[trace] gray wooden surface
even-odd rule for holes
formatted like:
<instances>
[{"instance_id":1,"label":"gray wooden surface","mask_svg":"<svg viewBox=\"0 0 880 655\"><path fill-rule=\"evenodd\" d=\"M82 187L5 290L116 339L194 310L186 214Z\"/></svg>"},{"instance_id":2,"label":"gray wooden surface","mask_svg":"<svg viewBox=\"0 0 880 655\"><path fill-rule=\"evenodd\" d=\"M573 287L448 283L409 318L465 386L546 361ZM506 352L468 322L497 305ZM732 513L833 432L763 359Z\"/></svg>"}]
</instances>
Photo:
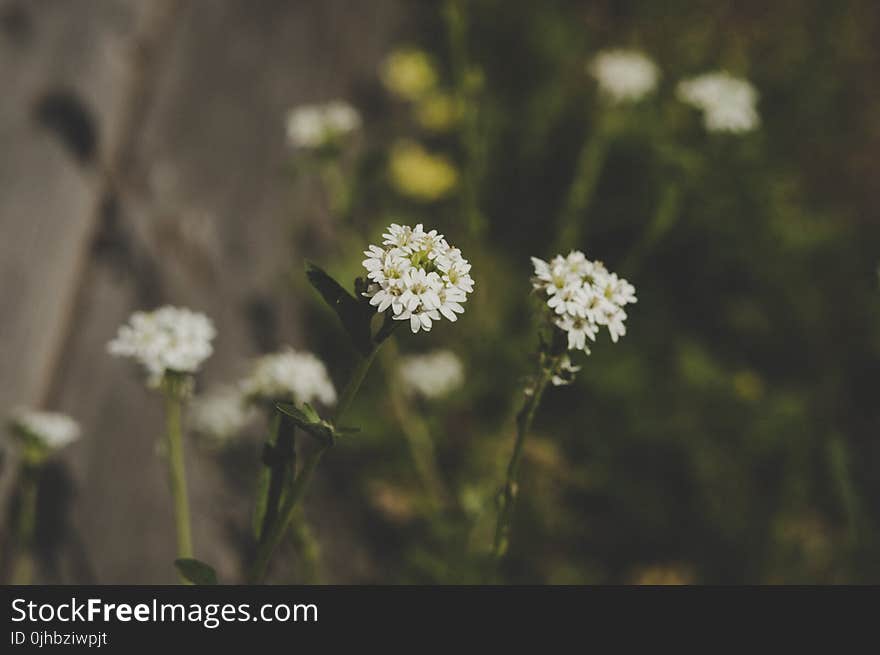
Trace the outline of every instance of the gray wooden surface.
<instances>
[{"instance_id":1,"label":"gray wooden surface","mask_svg":"<svg viewBox=\"0 0 880 655\"><path fill-rule=\"evenodd\" d=\"M216 321L220 334L204 377L207 382L237 377L248 358L272 343L297 343L296 303L282 277L296 256L290 239L291 221L323 221L321 207L293 196L284 164L290 156L282 130L286 109L300 103L351 96L354 86L374 77L377 61L393 41L402 7L391 0L151 0L4 0L0 7L0 268L0 412L21 403L69 412L84 424L85 438L62 455L70 484L68 544L60 545L59 566L40 572L43 580L60 582L141 583L174 582L172 520L163 467L153 452L163 424L159 399L145 392L130 364L106 356L104 346L131 311L170 302L205 311ZM239 575L237 554L229 547L229 526L246 522L247 507L227 490L212 459L189 457L196 549L228 581ZM356 549L336 552L332 543L325 545L328 581L362 580L369 565ZM77 128L77 118L90 117L97 140L90 158L82 124L74 135L79 151L57 132L56 114ZM334 503L318 491L315 503L324 503L333 524ZM0 483L0 497L10 492L9 468Z\"/></svg>"}]
</instances>

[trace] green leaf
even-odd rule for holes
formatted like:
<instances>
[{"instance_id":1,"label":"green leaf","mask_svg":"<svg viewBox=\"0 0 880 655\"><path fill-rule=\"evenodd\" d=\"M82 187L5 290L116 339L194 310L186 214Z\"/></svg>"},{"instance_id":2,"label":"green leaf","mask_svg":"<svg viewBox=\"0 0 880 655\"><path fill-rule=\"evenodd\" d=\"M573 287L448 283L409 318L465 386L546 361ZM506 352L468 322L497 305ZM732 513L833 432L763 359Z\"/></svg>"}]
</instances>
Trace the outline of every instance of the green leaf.
<instances>
[{"instance_id":1,"label":"green leaf","mask_svg":"<svg viewBox=\"0 0 880 655\"><path fill-rule=\"evenodd\" d=\"M369 304L358 300L321 268L310 262L306 262L306 272L309 282L318 292L326 303L337 315L357 350L363 355L367 355L372 351L374 346L371 338L370 327L370 321L375 312Z\"/></svg>"},{"instance_id":2,"label":"green leaf","mask_svg":"<svg viewBox=\"0 0 880 655\"><path fill-rule=\"evenodd\" d=\"M278 410L284 414L298 427L315 438L324 443L334 443L336 432L332 424L325 420L320 419L315 410L309 407L310 413L305 412L291 403L278 403L276 406Z\"/></svg>"},{"instance_id":3,"label":"green leaf","mask_svg":"<svg viewBox=\"0 0 880 655\"><path fill-rule=\"evenodd\" d=\"M198 560L185 558L175 560L174 564L181 576L190 582L197 585L218 585L216 573L212 567Z\"/></svg>"}]
</instances>

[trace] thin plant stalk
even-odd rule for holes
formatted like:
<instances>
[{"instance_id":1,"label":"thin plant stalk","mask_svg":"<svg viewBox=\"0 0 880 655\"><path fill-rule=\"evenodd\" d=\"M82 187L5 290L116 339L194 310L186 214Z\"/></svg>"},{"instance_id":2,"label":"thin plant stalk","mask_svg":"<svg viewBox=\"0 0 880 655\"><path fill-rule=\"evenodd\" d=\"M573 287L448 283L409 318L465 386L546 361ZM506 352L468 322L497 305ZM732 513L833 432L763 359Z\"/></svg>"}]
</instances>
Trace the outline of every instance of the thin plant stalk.
<instances>
[{"instance_id":1,"label":"thin plant stalk","mask_svg":"<svg viewBox=\"0 0 880 655\"><path fill-rule=\"evenodd\" d=\"M177 537L178 558L183 559L192 558L193 553L191 531L190 513L185 470L181 420L182 408L182 396L174 390L166 390L166 407L168 458L171 488L174 504L174 509ZM181 576L181 580L186 584L190 584L186 579Z\"/></svg>"},{"instance_id":2,"label":"thin plant stalk","mask_svg":"<svg viewBox=\"0 0 880 655\"><path fill-rule=\"evenodd\" d=\"M606 158L611 135L609 121L605 111L600 109L596 126L592 133L584 142L579 153L573 178L559 220L558 237L555 250L562 252L581 247L585 233L586 223L585 211L589 208Z\"/></svg>"},{"instance_id":3,"label":"thin plant stalk","mask_svg":"<svg viewBox=\"0 0 880 655\"><path fill-rule=\"evenodd\" d=\"M381 361L388 380L388 392L392 410L408 444L415 467L423 485L428 493L431 503L435 508L443 506L448 498L448 494L444 486L437 466L433 440L425 421L418 413L411 411L409 402L402 390L402 384L398 370L395 364L398 358L396 344L392 342L386 348Z\"/></svg>"},{"instance_id":4,"label":"thin plant stalk","mask_svg":"<svg viewBox=\"0 0 880 655\"><path fill-rule=\"evenodd\" d=\"M513 452L508 464L505 483L499 495L499 508L492 550L493 557L497 560L503 557L506 553L509 541L509 535L513 509L518 495L518 486L517 482L520 464L522 459L525 441L530 430L538 407L545 389L552 376L552 368L546 366L542 363L538 376L533 386L527 389L523 406L516 416L516 435Z\"/></svg>"},{"instance_id":5,"label":"thin plant stalk","mask_svg":"<svg viewBox=\"0 0 880 655\"><path fill-rule=\"evenodd\" d=\"M487 227L487 222L479 207L479 188L483 165L483 142L480 135L479 110L476 100L476 79L471 73L467 48L467 20L465 3L460 0L447 0L443 13L446 22L455 88L456 99L461 110L462 142L465 155L463 169L461 196L463 213L467 221L467 228L471 237L475 238L483 235Z\"/></svg>"},{"instance_id":6,"label":"thin plant stalk","mask_svg":"<svg viewBox=\"0 0 880 655\"><path fill-rule=\"evenodd\" d=\"M257 554L249 576L250 583L259 584L264 580L272 556L295 517L298 504L303 499L323 455L332 444L322 442L305 456L302 468L282 501L277 518L263 535L257 549ZM376 354L378 346L367 355L361 358L352 371L338 402L334 419L337 426L350 408Z\"/></svg>"},{"instance_id":7,"label":"thin plant stalk","mask_svg":"<svg viewBox=\"0 0 880 655\"><path fill-rule=\"evenodd\" d=\"M321 584L321 552L320 545L314 534L304 513L303 508L299 507L296 512L292 524L292 531L297 551L301 556L300 560L302 564L300 574L305 584Z\"/></svg>"},{"instance_id":8,"label":"thin plant stalk","mask_svg":"<svg viewBox=\"0 0 880 655\"><path fill-rule=\"evenodd\" d=\"M29 585L32 581L34 565L33 553L39 481L39 470L34 467L26 466L22 469L20 501L17 524L17 532L19 548L12 574L11 581L13 585Z\"/></svg>"}]
</instances>

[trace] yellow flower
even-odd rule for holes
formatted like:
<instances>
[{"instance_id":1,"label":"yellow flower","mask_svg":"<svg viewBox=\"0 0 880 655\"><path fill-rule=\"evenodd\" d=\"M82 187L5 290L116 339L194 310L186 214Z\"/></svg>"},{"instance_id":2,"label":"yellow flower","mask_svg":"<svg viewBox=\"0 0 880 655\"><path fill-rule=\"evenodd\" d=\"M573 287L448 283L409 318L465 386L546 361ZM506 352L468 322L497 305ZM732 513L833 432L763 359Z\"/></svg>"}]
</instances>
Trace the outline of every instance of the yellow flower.
<instances>
[{"instance_id":1,"label":"yellow flower","mask_svg":"<svg viewBox=\"0 0 880 655\"><path fill-rule=\"evenodd\" d=\"M418 103L415 110L418 123L426 129L437 132L447 131L456 123L461 115L461 107L458 101L448 94L441 92L436 92L423 97Z\"/></svg>"},{"instance_id":2,"label":"yellow flower","mask_svg":"<svg viewBox=\"0 0 880 655\"><path fill-rule=\"evenodd\" d=\"M416 199L428 201L438 200L455 187L458 179L458 171L446 157L429 154L420 144L410 141L401 141L392 147L389 165L389 173L392 184L399 193Z\"/></svg>"},{"instance_id":3,"label":"yellow flower","mask_svg":"<svg viewBox=\"0 0 880 655\"><path fill-rule=\"evenodd\" d=\"M437 82L437 73L434 65L428 54L423 51L414 49L396 50L386 57L382 65L380 73L382 81L389 90L396 95L407 100L414 101L419 99L434 88Z\"/></svg>"}]
</instances>

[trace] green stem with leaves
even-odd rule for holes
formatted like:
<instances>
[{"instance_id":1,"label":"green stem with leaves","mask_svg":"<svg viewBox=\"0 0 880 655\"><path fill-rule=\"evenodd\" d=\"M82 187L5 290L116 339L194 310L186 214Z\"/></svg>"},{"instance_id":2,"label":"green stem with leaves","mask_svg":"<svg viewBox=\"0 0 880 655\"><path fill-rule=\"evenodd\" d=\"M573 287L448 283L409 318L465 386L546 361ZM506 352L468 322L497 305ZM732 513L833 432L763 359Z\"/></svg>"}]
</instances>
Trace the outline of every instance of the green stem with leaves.
<instances>
[{"instance_id":1,"label":"green stem with leaves","mask_svg":"<svg viewBox=\"0 0 880 655\"><path fill-rule=\"evenodd\" d=\"M548 364L542 354L539 365L540 369L533 385L527 388L523 406L516 416L516 435L513 452L508 465L505 483L498 497L499 507L492 552L493 556L496 560L502 558L507 551L513 509L518 493L517 478L527 435L530 430L538 407L546 387L552 377L553 363Z\"/></svg>"},{"instance_id":2,"label":"green stem with leaves","mask_svg":"<svg viewBox=\"0 0 880 655\"><path fill-rule=\"evenodd\" d=\"M174 504L174 509L177 537L178 559L190 559L193 555L190 514L185 469L182 432L182 393L172 383L165 393L166 407L168 459L171 488ZM181 576L183 584L190 584L186 579Z\"/></svg>"},{"instance_id":3,"label":"green stem with leaves","mask_svg":"<svg viewBox=\"0 0 880 655\"><path fill-rule=\"evenodd\" d=\"M278 518L261 537L257 550L257 554L249 575L249 581L253 584L261 584L265 578L272 555L282 540L295 516L298 505L305 495L320 461L326 451L333 444L321 443L306 455L302 468L283 498L278 514ZM338 402L334 422L338 427L344 416L350 408L375 357L378 346L375 346L368 355L361 357L352 372Z\"/></svg>"},{"instance_id":4,"label":"green stem with leaves","mask_svg":"<svg viewBox=\"0 0 880 655\"><path fill-rule=\"evenodd\" d=\"M34 562L33 554L40 469L36 466L24 465L21 470L20 478L21 484L16 530L17 534L18 548L11 580L13 585L26 585L31 584L33 574Z\"/></svg>"}]
</instances>

